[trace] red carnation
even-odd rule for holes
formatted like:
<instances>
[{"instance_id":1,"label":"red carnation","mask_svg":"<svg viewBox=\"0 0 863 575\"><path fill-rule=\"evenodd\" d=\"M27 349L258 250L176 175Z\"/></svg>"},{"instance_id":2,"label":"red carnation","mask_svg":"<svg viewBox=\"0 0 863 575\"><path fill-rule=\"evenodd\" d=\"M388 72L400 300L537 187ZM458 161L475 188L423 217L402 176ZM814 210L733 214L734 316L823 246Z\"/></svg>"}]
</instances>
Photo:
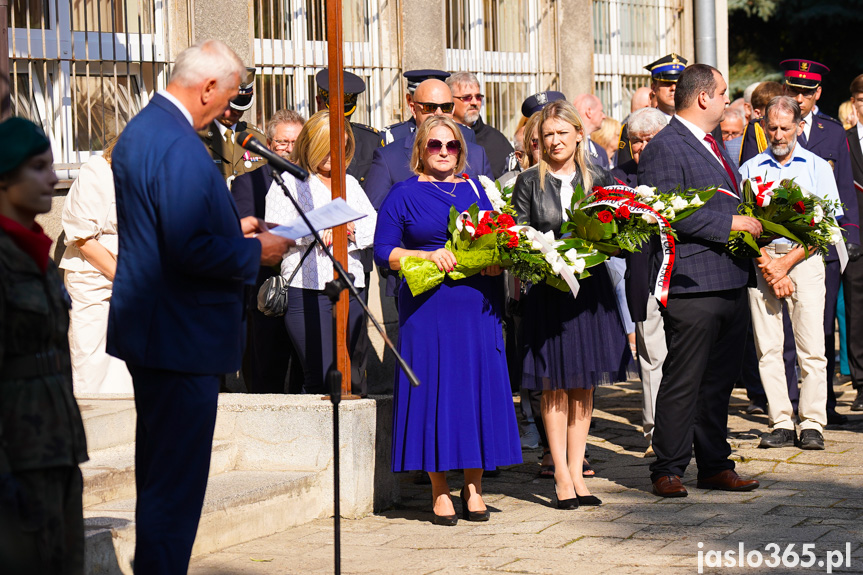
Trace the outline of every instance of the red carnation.
<instances>
[{"instance_id":1,"label":"red carnation","mask_svg":"<svg viewBox=\"0 0 863 575\"><path fill-rule=\"evenodd\" d=\"M508 228L515 225L514 219L508 214L500 214L497 219L497 225L503 227Z\"/></svg>"},{"instance_id":2,"label":"red carnation","mask_svg":"<svg viewBox=\"0 0 863 575\"><path fill-rule=\"evenodd\" d=\"M603 223L608 223L612 222L613 218L613 214L607 210L603 210L597 214L598 219Z\"/></svg>"},{"instance_id":3,"label":"red carnation","mask_svg":"<svg viewBox=\"0 0 863 575\"><path fill-rule=\"evenodd\" d=\"M493 231L488 224L481 223L476 229L474 236L478 237L489 234Z\"/></svg>"},{"instance_id":4,"label":"red carnation","mask_svg":"<svg viewBox=\"0 0 863 575\"><path fill-rule=\"evenodd\" d=\"M628 207L624 205L620 205L615 212L615 216L621 219L630 219L631 213Z\"/></svg>"},{"instance_id":5,"label":"red carnation","mask_svg":"<svg viewBox=\"0 0 863 575\"><path fill-rule=\"evenodd\" d=\"M518 234L514 232L508 231L510 237L507 243L507 248L513 248L518 247L519 241Z\"/></svg>"},{"instance_id":6,"label":"red carnation","mask_svg":"<svg viewBox=\"0 0 863 575\"><path fill-rule=\"evenodd\" d=\"M801 214L805 213L805 207L803 201L798 201L800 202L795 203L793 207L795 211L796 211Z\"/></svg>"},{"instance_id":7,"label":"red carnation","mask_svg":"<svg viewBox=\"0 0 863 575\"><path fill-rule=\"evenodd\" d=\"M494 220L489 212L486 212L481 219L480 222L481 226L483 224L489 225L490 226L495 224Z\"/></svg>"}]
</instances>

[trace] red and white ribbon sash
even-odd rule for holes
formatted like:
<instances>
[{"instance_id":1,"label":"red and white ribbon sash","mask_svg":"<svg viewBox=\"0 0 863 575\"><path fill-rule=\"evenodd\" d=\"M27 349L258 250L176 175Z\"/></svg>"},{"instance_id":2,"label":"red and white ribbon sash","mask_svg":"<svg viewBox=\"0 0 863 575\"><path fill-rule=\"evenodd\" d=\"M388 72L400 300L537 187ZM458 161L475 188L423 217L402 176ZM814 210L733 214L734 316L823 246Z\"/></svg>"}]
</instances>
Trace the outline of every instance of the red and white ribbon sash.
<instances>
[{"instance_id":1,"label":"red and white ribbon sash","mask_svg":"<svg viewBox=\"0 0 863 575\"><path fill-rule=\"evenodd\" d=\"M671 227L667 220L649 205L639 202L633 189L626 186L615 186L600 188L605 191L604 198L590 203L589 206L605 206L612 207L616 210L621 206L626 206L632 214L642 215L647 214L655 219L660 229L660 238L663 254L663 260L654 287L654 294L663 306L667 305L671 277L675 259L676 249Z\"/></svg>"}]
</instances>

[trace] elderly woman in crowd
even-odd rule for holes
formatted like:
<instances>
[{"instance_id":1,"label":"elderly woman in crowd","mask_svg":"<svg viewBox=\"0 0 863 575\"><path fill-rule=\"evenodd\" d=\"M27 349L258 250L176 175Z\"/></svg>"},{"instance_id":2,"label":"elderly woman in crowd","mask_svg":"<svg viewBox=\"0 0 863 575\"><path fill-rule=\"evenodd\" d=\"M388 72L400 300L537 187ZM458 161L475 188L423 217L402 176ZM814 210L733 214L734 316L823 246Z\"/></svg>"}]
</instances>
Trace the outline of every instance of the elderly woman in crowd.
<instances>
[{"instance_id":1,"label":"elderly woman in crowd","mask_svg":"<svg viewBox=\"0 0 863 575\"><path fill-rule=\"evenodd\" d=\"M12 118L0 124L0 300L0 478L0 564L2 573L76 575L84 574L84 531L82 507L82 477L78 465L87 460L85 435L79 410L74 398L67 335L70 303L57 269L49 254L52 241L35 221L36 215L50 211L56 179L50 143L40 128L23 118Z\"/></svg>"},{"instance_id":2,"label":"elderly woman in crowd","mask_svg":"<svg viewBox=\"0 0 863 575\"><path fill-rule=\"evenodd\" d=\"M606 269L602 266L591 270L592 276L580 282L580 290L576 298L544 283L532 285L522 300L522 331L520 340L524 355L522 388L542 390L541 411L554 465L554 478L558 509L574 509L580 505L599 505L601 501L590 494L583 477L583 461L592 408L592 391L596 385L622 380L625 376L625 359L629 355L615 300L614 289ZM564 210L597 185L609 185L614 181L608 172L593 165L587 156L583 123L571 103L562 100L547 104L542 111L539 133L540 163L518 176L513 193L513 205L517 212L519 223L527 224L544 233L550 231L560 237Z\"/></svg>"},{"instance_id":3,"label":"elderly woman in crowd","mask_svg":"<svg viewBox=\"0 0 863 575\"><path fill-rule=\"evenodd\" d=\"M496 265L459 282L446 279L442 285L415 297L404 282L399 291L399 348L422 384L414 388L399 369L394 390L393 471L427 470L431 479L434 523L454 526L457 522L445 471L464 469L464 486L461 491L462 518L472 521L488 521L489 514L482 497L482 471L521 462L521 452L505 357L501 323L502 306L500 270ZM375 260L380 267L399 271L402 257L412 256L431 260L441 270L451 270L457 262L454 254L445 248L450 207L463 212L476 202L481 210L493 209L481 186L460 177L465 165L465 141L456 123L444 116L432 116L419 127L409 164L417 176L395 185L381 206L375 238Z\"/></svg>"},{"instance_id":4,"label":"elderly woman in crowd","mask_svg":"<svg viewBox=\"0 0 863 575\"><path fill-rule=\"evenodd\" d=\"M75 394L119 393L133 394L131 377L123 361L106 354L108 316L114 275L116 271L118 242L116 208L113 177L111 166L111 154L117 137L105 146L102 156L94 155L81 168L79 176L72 185L63 208L62 218L66 247L60 266L66 271L65 282L73 303L70 318L70 344Z\"/></svg>"},{"instance_id":5,"label":"elderly woman in crowd","mask_svg":"<svg viewBox=\"0 0 863 575\"><path fill-rule=\"evenodd\" d=\"M299 240L285 255L281 267L281 274L289 279L288 308L285 317L286 328L301 359L304 375L303 393L326 393L325 374L333 359L332 303L323 291L326 283L334 278L332 263L320 247L315 245L313 237L308 236ZM294 144L291 160L311 173L307 181L300 181L285 173L283 177L290 193L297 199L305 212L324 206L332 200L331 189L332 170L330 150L329 111L323 110L316 113L305 123ZM365 289L363 266L360 257L360 250L372 245L377 214L356 179L349 175L346 178L346 202L350 207L367 216L348 224L348 272L354 275L354 284L361 289ZM267 195L265 209L268 221L285 225L298 217L295 206L274 181ZM363 312L356 300L349 305L348 348L352 352L359 338ZM350 163L355 149L355 142L350 123L345 121L346 138L345 153L346 165ZM328 245L332 245L332 229L321 231L322 238Z\"/></svg>"}]
</instances>

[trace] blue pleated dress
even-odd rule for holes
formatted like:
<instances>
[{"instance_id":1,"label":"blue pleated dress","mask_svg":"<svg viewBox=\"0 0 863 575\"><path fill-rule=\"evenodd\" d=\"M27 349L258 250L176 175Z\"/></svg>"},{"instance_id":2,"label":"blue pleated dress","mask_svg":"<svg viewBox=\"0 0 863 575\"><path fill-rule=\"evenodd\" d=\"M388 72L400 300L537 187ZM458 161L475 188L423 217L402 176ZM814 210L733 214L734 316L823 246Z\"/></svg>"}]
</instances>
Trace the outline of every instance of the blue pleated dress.
<instances>
[{"instance_id":1,"label":"blue pleated dress","mask_svg":"<svg viewBox=\"0 0 863 575\"><path fill-rule=\"evenodd\" d=\"M421 381L420 387L411 387L401 370L397 370L394 392L392 464L394 472L415 470L436 471L471 468L493 469L522 462L518 431L505 357L502 329L502 276L488 277L479 274L460 281L447 280L440 286L413 298L405 281L399 288L399 350ZM469 183L456 183L451 196L427 182L420 182L414 177L393 187L380 209L375 237L375 260L381 268L388 268L389 253L396 247L429 251L445 247L450 206L462 211L476 202L482 210L492 208L480 185L477 193ZM454 184L437 184L449 193Z\"/></svg>"}]
</instances>

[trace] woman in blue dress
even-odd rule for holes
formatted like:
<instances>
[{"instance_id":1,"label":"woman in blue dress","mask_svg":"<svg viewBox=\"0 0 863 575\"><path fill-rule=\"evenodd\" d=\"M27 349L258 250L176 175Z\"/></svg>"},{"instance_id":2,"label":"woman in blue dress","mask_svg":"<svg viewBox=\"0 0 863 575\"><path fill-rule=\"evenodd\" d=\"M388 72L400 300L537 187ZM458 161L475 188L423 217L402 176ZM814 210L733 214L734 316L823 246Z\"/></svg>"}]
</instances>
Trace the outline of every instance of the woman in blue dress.
<instances>
[{"instance_id":1,"label":"woman in blue dress","mask_svg":"<svg viewBox=\"0 0 863 575\"><path fill-rule=\"evenodd\" d=\"M428 472L432 483L434 523L454 526L457 520L445 471L455 469L464 469L464 487L461 492L462 518L474 521L486 521L490 517L482 499L482 471L522 462L517 426L505 358L502 330L502 287L499 267L491 267L465 280L453 281L447 278L443 284L414 298L404 281L399 289L399 349L422 383L414 388L399 369L394 390L393 472L420 470ZM418 128L410 165L418 176L394 185L380 209L374 241L375 260L381 268L399 270L401 257L414 256L432 261L442 270L451 270L457 262L453 253L445 249L450 208L465 211L475 202L483 210L493 209L481 186L460 177L466 163L465 143L458 126L447 116L432 116Z\"/></svg>"},{"instance_id":2,"label":"woman in blue dress","mask_svg":"<svg viewBox=\"0 0 863 575\"><path fill-rule=\"evenodd\" d=\"M629 349L618 312L614 288L604 265L591 268L591 277L581 281L577 297L543 283L532 285L522 300L522 317L523 389L542 390L541 411L554 465L555 492L559 509L574 509L581 505L600 505L601 501L590 494L583 477L584 452L591 418L593 390L596 385L626 380L626 366L629 359ZM556 237L560 237L565 208L569 208L574 196L597 185L613 184L612 175L588 161L584 129L576 109L565 100L546 104L541 113L539 136L540 163L519 174L513 190L512 202L517 214L518 223L530 225L542 233L553 231Z\"/></svg>"}]
</instances>

